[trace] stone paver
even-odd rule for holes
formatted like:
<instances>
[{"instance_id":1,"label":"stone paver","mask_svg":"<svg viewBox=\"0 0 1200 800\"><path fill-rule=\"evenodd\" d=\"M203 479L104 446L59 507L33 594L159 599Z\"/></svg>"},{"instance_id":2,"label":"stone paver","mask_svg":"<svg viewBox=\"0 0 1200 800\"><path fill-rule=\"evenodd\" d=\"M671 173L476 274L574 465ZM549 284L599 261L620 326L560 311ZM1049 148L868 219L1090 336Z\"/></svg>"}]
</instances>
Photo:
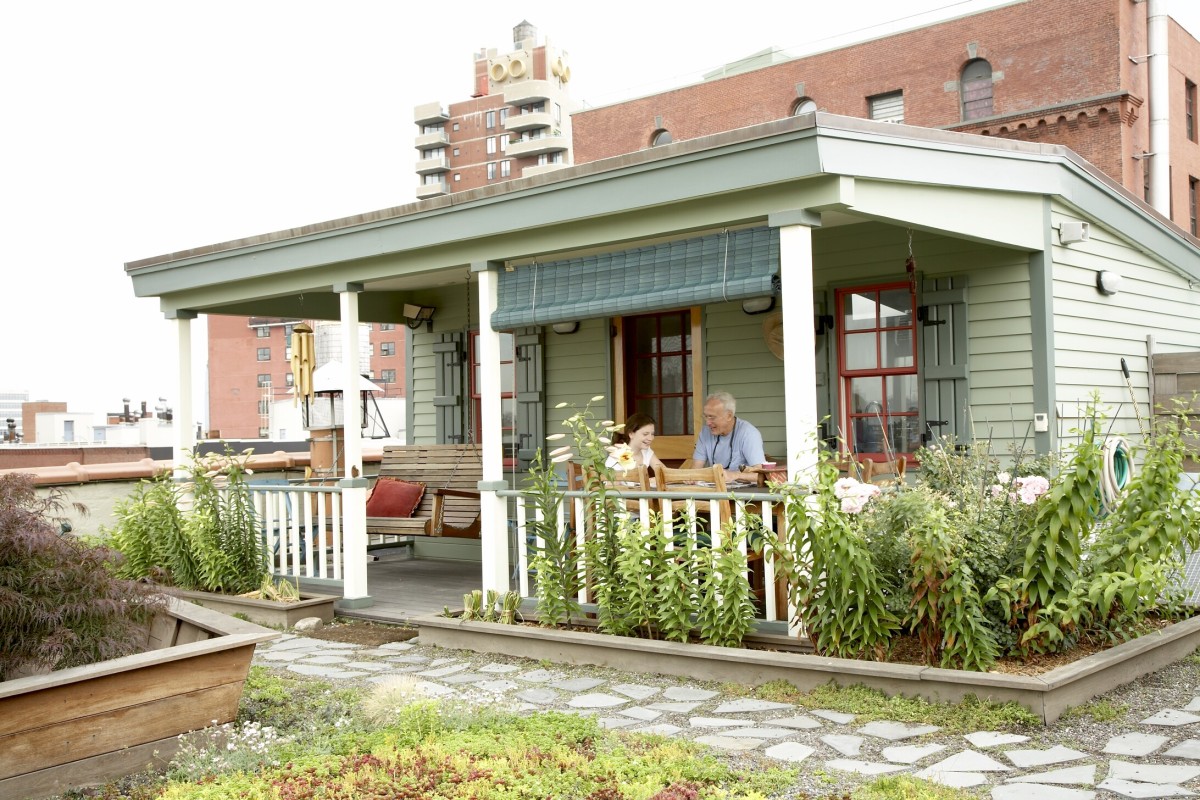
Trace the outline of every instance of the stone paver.
<instances>
[{"instance_id":1,"label":"stone paver","mask_svg":"<svg viewBox=\"0 0 1200 800\"><path fill-rule=\"evenodd\" d=\"M974 747L982 749L1004 745L1021 743L1029 741L1030 737L1022 735L997 732L974 732L963 737Z\"/></svg>"},{"instance_id":2,"label":"stone paver","mask_svg":"<svg viewBox=\"0 0 1200 800\"><path fill-rule=\"evenodd\" d=\"M1031 768L1086 758L1087 754L1061 745L1057 745L1048 749L1027 749L1006 751L1004 755L1016 766L1020 768Z\"/></svg>"},{"instance_id":3,"label":"stone paver","mask_svg":"<svg viewBox=\"0 0 1200 800\"><path fill-rule=\"evenodd\" d=\"M656 720L662 716L663 712L653 710L641 707L633 707L617 712L623 715L639 720L648 722Z\"/></svg>"},{"instance_id":4,"label":"stone paver","mask_svg":"<svg viewBox=\"0 0 1200 800\"><path fill-rule=\"evenodd\" d=\"M1151 764L1139 764L1116 760L1110 762L1107 778L1112 779L1162 784L1180 784L1193 780L1200 775L1200 766Z\"/></svg>"},{"instance_id":5,"label":"stone paver","mask_svg":"<svg viewBox=\"0 0 1200 800\"><path fill-rule=\"evenodd\" d=\"M731 728L755 725L754 720L720 717L722 718L706 717L691 717L689 720L690 725L694 727L707 728Z\"/></svg>"},{"instance_id":6,"label":"stone paver","mask_svg":"<svg viewBox=\"0 0 1200 800\"><path fill-rule=\"evenodd\" d=\"M867 775L879 775L902 771L908 768L903 765L899 765L848 759L834 759L826 762L826 767L833 769Z\"/></svg>"},{"instance_id":7,"label":"stone paver","mask_svg":"<svg viewBox=\"0 0 1200 800\"><path fill-rule=\"evenodd\" d=\"M576 678L553 682L548 685L554 688L573 693L582 692L595 688L606 682L604 680L591 678Z\"/></svg>"},{"instance_id":8,"label":"stone paver","mask_svg":"<svg viewBox=\"0 0 1200 800\"><path fill-rule=\"evenodd\" d=\"M1194 796L1194 793L1175 785L1164 784L1142 783L1120 779L1110 778L1098 784L1100 788L1128 798L1165 798Z\"/></svg>"},{"instance_id":9,"label":"stone paver","mask_svg":"<svg viewBox=\"0 0 1200 800\"><path fill-rule=\"evenodd\" d=\"M946 745L934 743L929 744L886 747L882 749L881 754L885 759L891 762L907 764L915 764L920 761L947 748Z\"/></svg>"},{"instance_id":10,"label":"stone paver","mask_svg":"<svg viewBox=\"0 0 1200 800\"><path fill-rule=\"evenodd\" d=\"M578 708L609 708L625 704L629 702L629 698L616 696L603 693L582 694L572 698L568 703L569 707Z\"/></svg>"},{"instance_id":11,"label":"stone paver","mask_svg":"<svg viewBox=\"0 0 1200 800\"><path fill-rule=\"evenodd\" d=\"M908 725L903 723L886 721L874 721L863 726L858 733L892 741L899 741L937 732L941 728L930 725Z\"/></svg>"},{"instance_id":12,"label":"stone paver","mask_svg":"<svg viewBox=\"0 0 1200 800\"><path fill-rule=\"evenodd\" d=\"M1091 786L1095 784L1095 780L1097 765L1091 764L1054 770L1007 778L1005 783L1075 784Z\"/></svg>"},{"instance_id":13,"label":"stone paver","mask_svg":"<svg viewBox=\"0 0 1200 800\"><path fill-rule=\"evenodd\" d=\"M697 737L695 741L724 750L737 751L752 750L758 748L764 740L748 738L732 738L716 734Z\"/></svg>"},{"instance_id":14,"label":"stone paver","mask_svg":"<svg viewBox=\"0 0 1200 800\"><path fill-rule=\"evenodd\" d=\"M773 745L765 750L766 756L793 763L801 763L815 752L815 748L796 742L786 742Z\"/></svg>"},{"instance_id":15,"label":"stone paver","mask_svg":"<svg viewBox=\"0 0 1200 800\"><path fill-rule=\"evenodd\" d=\"M521 668L515 665L492 663L477 668L477 672L488 674L508 674L519 671Z\"/></svg>"},{"instance_id":16,"label":"stone paver","mask_svg":"<svg viewBox=\"0 0 1200 800\"><path fill-rule=\"evenodd\" d=\"M1195 760L1200 760L1200 739L1186 739L1163 753L1164 756L1172 758L1183 758Z\"/></svg>"},{"instance_id":17,"label":"stone paver","mask_svg":"<svg viewBox=\"0 0 1200 800\"><path fill-rule=\"evenodd\" d=\"M1173 709L1165 709L1148 718L1141 720L1141 724L1149 725L1173 727L1179 727L1192 724L1200 721L1200 716Z\"/></svg>"},{"instance_id":18,"label":"stone paver","mask_svg":"<svg viewBox=\"0 0 1200 800\"><path fill-rule=\"evenodd\" d=\"M601 727L608 729L616 729L628 727L634 725L639 724L639 720L631 718L603 717L598 720Z\"/></svg>"},{"instance_id":19,"label":"stone paver","mask_svg":"<svg viewBox=\"0 0 1200 800\"><path fill-rule=\"evenodd\" d=\"M768 724L775 726L781 726L799 730L807 730L816 729L824 727L819 721L807 716L797 716L793 717L779 718L764 721Z\"/></svg>"},{"instance_id":20,"label":"stone paver","mask_svg":"<svg viewBox=\"0 0 1200 800\"><path fill-rule=\"evenodd\" d=\"M658 702L646 706L651 709L665 712L686 714L694 710L701 705L697 702Z\"/></svg>"},{"instance_id":21,"label":"stone paver","mask_svg":"<svg viewBox=\"0 0 1200 800\"><path fill-rule=\"evenodd\" d=\"M550 681L558 679L561 675L544 669L535 669L521 674L517 676L521 680L532 683L546 683Z\"/></svg>"},{"instance_id":22,"label":"stone paver","mask_svg":"<svg viewBox=\"0 0 1200 800\"><path fill-rule=\"evenodd\" d=\"M669 700L674 701L683 701L687 702L696 701L706 701L718 696L719 692L688 687L669 687L663 692L663 696Z\"/></svg>"},{"instance_id":23,"label":"stone paver","mask_svg":"<svg viewBox=\"0 0 1200 800\"><path fill-rule=\"evenodd\" d=\"M1126 756L1146 756L1156 751L1169 740L1169 737L1138 732L1132 732L1112 737L1105 746L1103 753Z\"/></svg>"},{"instance_id":24,"label":"stone paver","mask_svg":"<svg viewBox=\"0 0 1200 800\"><path fill-rule=\"evenodd\" d=\"M852 735L838 734L830 734L819 737L821 741L835 750L843 756L852 757L860 755L862 746L865 740L861 737Z\"/></svg>"},{"instance_id":25,"label":"stone paver","mask_svg":"<svg viewBox=\"0 0 1200 800\"><path fill-rule=\"evenodd\" d=\"M475 683L475 686L483 690L500 694L506 693L518 688L518 684L505 679L498 679L494 680L486 680Z\"/></svg>"},{"instance_id":26,"label":"stone paver","mask_svg":"<svg viewBox=\"0 0 1200 800\"><path fill-rule=\"evenodd\" d=\"M713 713L719 714L732 713L744 713L764 711L787 710L793 708L789 704L745 698L723 702L714 709Z\"/></svg>"},{"instance_id":27,"label":"stone paver","mask_svg":"<svg viewBox=\"0 0 1200 800\"><path fill-rule=\"evenodd\" d=\"M791 729L781 728L754 727L721 730L721 735L738 738L780 739L795 735L795 731Z\"/></svg>"},{"instance_id":28,"label":"stone paver","mask_svg":"<svg viewBox=\"0 0 1200 800\"><path fill-rule=\"evenodd\" d=\"M640 701L645 700L660 693L661 689L657 687L648 686L636 684L619 684L609 687L612 691L626 696L632 699Z\"/></svg>"},{"instance_id":29,"label":"stone paver","mask_svg":"<svg viewBox=\"0 0 1200 800\"><path fill-rule=\"evenodd\" d=\"M551 689L537 688L532 688L521 691L514 696L523 701L540 705L545 705L553 703L557 701L559 697L558 693Z\"/></svg>"},{"instance_id":30,"label":"stone paver","mask_svg":"<svg viewBox=\"0 0 1200 800\"><path fill-rule=\"evenodd\" d=\"M303 663L312 664L328 665L339 664L347 664L351 659L342 656L326 655L310 656L303 659Z\"/></svg>"},{"instance_id":31,"label":"stone paver","mask_svg":"<svg viewBox=\"0 0 1200 800\"><path fill-rule=\"evenodd\" d=\"M1058 786L1031 784L1014 785L1006 784L992 788L992 800L1094 800L1096 796L1096 791L1074 789Z\"/></svg>"},{"instance_id":32,"label":"stone paver","mask_svg":"<svg viewBox=\"0 0 1200 800\"><path fill-rule=\"evenodd\" d=\"M848 724L854 721L855 715L849 713L818 709L808 712L813 716L815 716L837 724Z\"/></svg>"},{"instance_id":33,"label":"stone paver","mask_svg":"<svg viewBox=\"0 0 1200 800\"><path fill-rule=\"evenodd\" d=\"M913 773L916 777L953 788L969 788L983 785L988 782L988 777L982 772L965 772L940 770L932 767Z\"/></svg>"},{"instance_id":34,"label":"stone paver","mask_svg":"<svg viewBox=\"0 0 1200 800\"><path fill-rule=\"evenodd\" d=\"M967 749L929 766L929 770L941 772L1010 772L1012 768L1000 762L986 754Z\"/></svg>"}]
</instances>

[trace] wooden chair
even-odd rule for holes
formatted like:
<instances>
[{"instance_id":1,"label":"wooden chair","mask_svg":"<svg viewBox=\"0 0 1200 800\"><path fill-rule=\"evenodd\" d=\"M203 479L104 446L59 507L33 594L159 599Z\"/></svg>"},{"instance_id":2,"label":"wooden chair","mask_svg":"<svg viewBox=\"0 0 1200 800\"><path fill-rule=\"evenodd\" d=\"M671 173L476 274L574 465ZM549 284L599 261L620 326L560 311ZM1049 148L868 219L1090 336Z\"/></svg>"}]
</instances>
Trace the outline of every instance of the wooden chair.
<instances>
[{"instance_id":1,"label":"wooden chair","mask_svg":"<svg viewBox=\"0 0 1200 800\"><path fill-rule=\"evenodd\" d=\"M863 480L883 486L894 486L906 483L906 470L907 460L905 456L898 456L894 459L877 461L865 460L868 466L867 477Z\"/></svg>"},{"instance_id":2,"label":"wooden chair","mask_svg":"<svg viewBox=\"0 0 1200 800\"><path fill-rule=\"evenodd\" d=\"M442 445L409 445L385 447L379 474L380 478L392 478L426 484L424 495L410 517L367 517L367 532L369 536L414 536L480 538L480 495L477 486L482 477L481 456L476 446L469 444L446 444Z\"/></svg>"},{"instance_id":3,"label":"wooden chair","mask_svg":"<svg viewBox=\"0 0 1200 800\"><path fill-rule=\"evenodd\" d=\"M648 468L643 465L638 465L635 469L624 472L615 472L612 480L604 480L605 486L618 493L622 490L639 491L651 491L650 474ZM567 489L573 491L583 491L588 486L584 478L584 466L574 461L566 461ZM626 501L627 508L636 514L640 508L640 501L632 499Z\"/></svg>"},{"instance_id":4,"label":"wooden chair","mask_svg":"<svg viewBox=\"0 0 1200 800\"><path fill-rule=\"evenodd\" d=\"M869 459L861 459L844 454L833 462L840 472L865 483L871 482L874 462Z\"/></svg>"},{"instance_id":5,"label":"wooden chair","mask_svg":"<svg viewBox=\"0 0 1200 800\"><path fill-rule=\"evenodd\" d=\"M724 470L720 464L702 468L680 469L665 467L655 469L656 486L659 491L685 491L699 494L712 493L721 495L725 498L718 503L719 519L711 522L713 528L718 529L727 521L733 519ZM664 499L661 504L664 517L673 517L687 508L687 501L683 500L672 501ZM696 507L698 513L705 513L708 505L697 500Z\"/></svg>"}]
</instances>

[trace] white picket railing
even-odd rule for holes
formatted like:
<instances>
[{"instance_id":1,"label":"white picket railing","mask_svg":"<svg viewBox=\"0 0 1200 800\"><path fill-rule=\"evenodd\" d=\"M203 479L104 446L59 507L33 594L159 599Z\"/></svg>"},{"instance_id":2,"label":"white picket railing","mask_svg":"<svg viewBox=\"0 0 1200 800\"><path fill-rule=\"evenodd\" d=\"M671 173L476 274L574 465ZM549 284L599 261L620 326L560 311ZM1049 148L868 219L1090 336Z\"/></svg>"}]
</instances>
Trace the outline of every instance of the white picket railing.
<instances>
[{"instance_id":1,"label":"white picket railing","mask_svg":"<svg viewBox=\"0 0 1200 800\"><path fill-rule=\"evenodd\" d=\"M652 513L664 507L664 500L684 501L686 510L664 521L662 533L668 549L673 549L680 533L689 537L694 543L702 536L701 542L719 543L721 530L710 531L697 525L697 510L708 513L710 519L719 518L718 502L733 502L733 518L738 531L746 531L753 516L755 526L760 525L764 536L773 537L778 535L782 497L764 492L758 493L739 492L735 495L691 494L682 491L660 492L622 491L619 496L623 500L635 500L639 503L638 520L647 526ZM530 565L534 553L545 545L543 539L530 531L530 522L541 522L541 514L529 493L515 490L502 490L497 494L508 499L515 538L517 589L523 598L532 598L535 592ZM582 491L564 491L555 526L560 537L575 536L576 552L580 554L579 571L584 574L582 557L585 533L582 525L572 527L571 520L584 520L589 493ZM795 608L780 609L774 589L777 577L773 558L763 558L764 620L794 619ZM579 602L587 602L587 586L582 586L578 595ZM747 551L747 540L744 536L739 543L744 555Z\"/></svg>"},{"instance_id":2,"label":"white picket railing","mask_svg":"<svg viewBox=\"0 0 1200 800\"><path fill-rule=\"evenodd\" d=\"M304 578L342 580L344 560L342 534L341 489L336 486L312 486L297 484L250 484L249 488L271 563L271 570L274 575L293 579Z\"/></svg>"}]
</instances>

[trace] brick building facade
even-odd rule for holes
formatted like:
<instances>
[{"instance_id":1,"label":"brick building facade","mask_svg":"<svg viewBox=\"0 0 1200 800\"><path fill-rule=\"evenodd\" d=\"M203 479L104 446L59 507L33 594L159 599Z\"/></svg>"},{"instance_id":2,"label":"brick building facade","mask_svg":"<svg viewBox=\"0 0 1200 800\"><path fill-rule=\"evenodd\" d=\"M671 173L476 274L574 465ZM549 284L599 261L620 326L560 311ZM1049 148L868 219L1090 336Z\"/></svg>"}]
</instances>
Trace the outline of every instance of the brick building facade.
<instances>
[{"instance_id":1,"label":"brick building facade","mask_svg":"<svg viewBox=\"0 0 1200 800\"><path fill-rule=\"evenodd\" d=\"M297 319L255 318L209 315L207 319L208 330L209 398L209 431L226 439L249 439L266 437L270 402L291 399L290 332ZM403 322L370 324L369 375L384 391L380 398L405 397L406 329Z\"/></svg>"},{"instance_id":2,"label":"brick building facade","mask_svg":"<svg viewBox=\"0 0 1200 800\"><path fill-rule=\"evenodd\" d=\"M536 27L524 21L513 28L513 50L503 53L494 47L475 54L472 97L444 108L439 101L423 104L413 110L418 131L414 144L420 154L415 168L418 176L417 199L424 199L557 169L572 164L571 102L569 92L571 72L566 52L547 40L538 44Z\"/></svg>"},{"instance_id":3,"label":"brick building facade","mask_svg":"<svg viewBox=\"0 0 1200 800\"><path fill-rule=\"evenodd\" d=\"M573 118L575 163L584 163L649 148L658 141L691 139L815 110L992 136L1067 145L1136 195L1144 196L1149 147L1147 4L1118 0L1028 0L1021 2L633 100L577 112ZM1200 80L1200 43L1171 19L1168 32L1172 220L1195 235L1196 178L1200 176L1200 154L1195 121L1195 86Z\"/></svg>"}]
</instances>

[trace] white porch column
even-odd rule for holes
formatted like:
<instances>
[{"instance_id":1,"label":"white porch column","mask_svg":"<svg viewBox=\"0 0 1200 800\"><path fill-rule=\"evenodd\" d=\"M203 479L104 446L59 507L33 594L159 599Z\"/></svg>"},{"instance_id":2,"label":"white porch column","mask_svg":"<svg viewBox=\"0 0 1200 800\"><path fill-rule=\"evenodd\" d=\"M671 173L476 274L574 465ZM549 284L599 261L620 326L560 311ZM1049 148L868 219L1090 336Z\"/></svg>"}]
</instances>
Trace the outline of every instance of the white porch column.
<instances>
[{"instance_id":1,"label":"white porch column","mask_svg":"<svg viewBox=\"0 0 1200 800\"><path fill-rule=\"evenodd\" d=\"M338 483L342 491L344 572L343 607L359 608L372 605L372 600L368 594L367 578L366 493L368 482L363 476L362 461L358 293L364 290L362 283L342 283L333 285L333 290L339 294L343 362L343 432L344 474Z\"/></svg>"},{"instance_id":2,"label":"white porch column","mask_svg":"<svg viewBox=\"0 0 1200 800\"><path fill-rule=\"evenodd\" d=\"M496 490L508 488L503 471L500 347L500 334L491 327L491 318L498 305L497 272L500 265L493 262L475 262L470 269L479 277L478 302L480 320L477 353L480 365L481 414L479 437L481 441L482 480L479 484L481 499L482 588L505 592L510 588L509 542L506 500L496 495Z\"/></svg>"},{"instance_id":3,"label":"white porch column","mask_svg":"<svg viewBox=\"0 0 1200 800\"><path fill-rule=\"evenodd\" d=\"M819 214L804 210L770 213L769 224L780 229L780 268L782 305L787 315L783 328L786 437L789 481L814 474L817 463L818 431L813 290L812 230L821 224Z\"/></svg>"},{"instance_id":4,"label":"white porch column","mask_svg":"<svg viewBox=\"0 0 1200 800\"><path fill-rule=\"evenodd\" d=\"M185 466L196 447L196 439L193 403L193 378L191 321L197 317L196 311L176 310L166 313L166 319L174 319L177 339L178 389L177 411L174 418L174 434L173 473L176 479L181 479L186 475Z\"/></svg>"}]
</instances>

